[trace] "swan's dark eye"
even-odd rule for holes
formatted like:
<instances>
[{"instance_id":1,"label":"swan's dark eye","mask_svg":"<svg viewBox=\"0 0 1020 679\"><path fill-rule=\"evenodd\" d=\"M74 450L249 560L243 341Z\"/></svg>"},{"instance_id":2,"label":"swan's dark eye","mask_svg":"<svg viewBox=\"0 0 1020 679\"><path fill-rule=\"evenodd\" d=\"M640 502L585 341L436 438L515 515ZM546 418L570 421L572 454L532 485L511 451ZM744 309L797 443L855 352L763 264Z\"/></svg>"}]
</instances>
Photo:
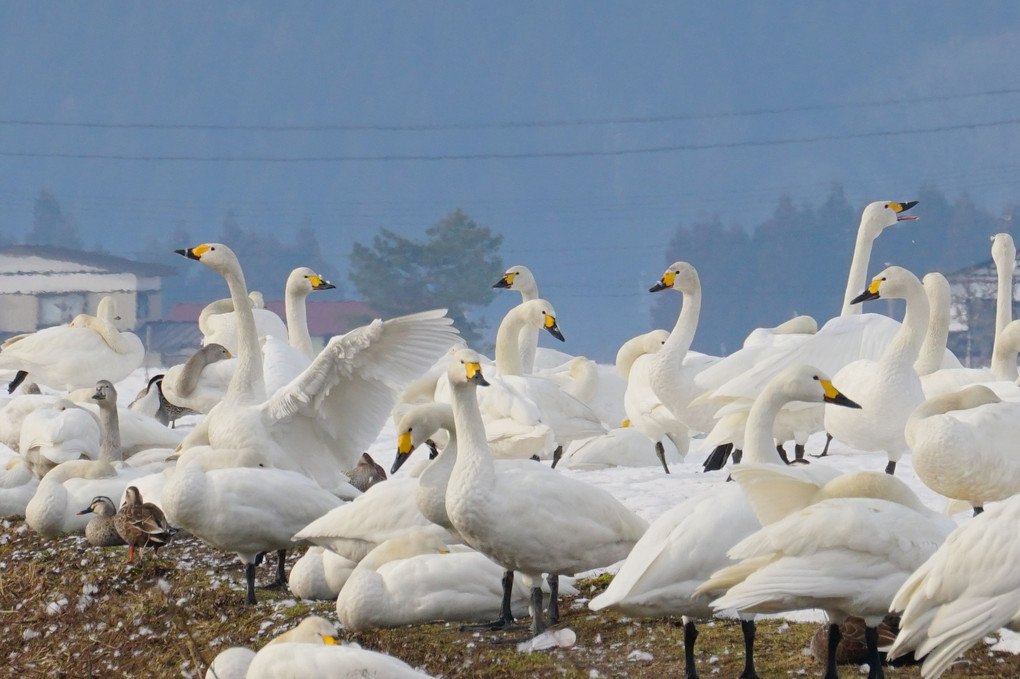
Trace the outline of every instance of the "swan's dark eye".
<instances>
[{"instance_id":1,"label":"swan's dark eye","mask_svg":"<svg viewBox=\"0 0 1020 679\"><path fill-rule=\"evenodd\" d=\"M816 374L814 377L813 375L813 379L817 381L819 380L819 378Z\"/></svg>"}]
</instances>

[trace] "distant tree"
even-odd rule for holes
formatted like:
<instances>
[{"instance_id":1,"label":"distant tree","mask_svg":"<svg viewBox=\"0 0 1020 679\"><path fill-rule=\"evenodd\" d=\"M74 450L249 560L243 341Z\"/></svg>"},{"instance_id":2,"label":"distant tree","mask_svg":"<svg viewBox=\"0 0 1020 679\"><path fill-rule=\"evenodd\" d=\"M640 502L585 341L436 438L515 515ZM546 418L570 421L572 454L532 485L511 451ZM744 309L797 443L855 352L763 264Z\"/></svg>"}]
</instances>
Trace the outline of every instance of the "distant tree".
<instances>
[{"instance_id":1,"label":"distant tree","mask_svg":"<svg viewBox=\"0 0 1020 679\"><path fill-rule=\"evenodd\" d=\"M460 209L456 209L424 232L427 239L423 242L411 240L384 228L373 238L371 245L354 244L351 254L350 278L361 295L373 308L385 316L400 315L437 307L446 307L466 342L476 347L481 340L480 331L486 327L484 320L470 318L469 307L485 307L495 298L492 284L505 268L498 253L503 237L480 225Z\"/></svg>"},{"instance_id":2,"label":"distant tree","mask_svg":"<svg viewBox=\"0 0 1020 679\"><path fill-rule=\"evenodd\" d=\"M53 193L47 189L42 189L34 204L33 215L33 225L26 237L25 242L29 244L47 245L74 248L82 248L82 243L76 226L70 218L63 213L57 200Z\"/></svg>"}]
</instances>

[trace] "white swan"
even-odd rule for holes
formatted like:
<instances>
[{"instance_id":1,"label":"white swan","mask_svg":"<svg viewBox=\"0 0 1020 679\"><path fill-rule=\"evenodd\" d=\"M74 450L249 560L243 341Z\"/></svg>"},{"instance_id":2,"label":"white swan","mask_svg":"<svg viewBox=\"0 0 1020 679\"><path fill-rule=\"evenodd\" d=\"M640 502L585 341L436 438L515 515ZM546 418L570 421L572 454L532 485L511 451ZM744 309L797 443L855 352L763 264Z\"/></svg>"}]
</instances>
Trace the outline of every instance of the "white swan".
<instances>
[{"instance_id":1,"label":"white swan","mask_svg":"<svg viewBox=\"0 0 1020 679\"><path fill-rule=\"evenodd\" d=\"M39 481L20 455L14 454L0 465L0 516L4 517L13 516L24 516L27 505L36 492Z\"/></svg>"},{"instance_id":2,"label":"white swan","mask_svg":"<svg viewBox=\"0 0 1020 679\"><path fill-rule=\"evenodd\" d=\"M202 345L218 344L224 347L233 354L237 354L239 347L238 326L238 308L250 310L255 323L257 337L271 336L288 341L288 332L283 320L276 313L264 308L263 296L253 291L250 296L246 295L245 301L229 299L217 300L206 306L199 318L199 326L203 333Z\"/></svg>"},{"instance_id":3,"label":"white swan","mask_svg":"<svg viewBox=\"0 0 1020 679\"><path fill-rule=\"evenodd\" d=\"M844 366L834 378L849 395L863 407L859 410L826 407L824 423L826 431L833 437L859 450L868 451L885 450L888 458L887 473L894 473L897 461L908 448L904 435L904 427L911 412L924 398L920 380L913 366L925 337L929 319L929 304L922 285L914 275L902 267L892 266L880 272L864 292L853 299L854 303L878 299L905 299L906 311L901 327L878 361L862 359Z\"/></svg>"},{"instance_id":4,"label":"white swan","mask_svg":"<svg viewBox=\"0 0 1020 679\"><path fill-rule=\"evenodd\" d=\"M325 601L335 600L355 567L356 563L322 547L312 545L292 566L288 579L288 586L292 594L299 598Z\"/></svg>"},{"instance_id":5,"label":"white swan","mask_svg":"<svg viewBox=\"0 0 1020 679\"><path fill-rule=\"evenodd\" d=\"M841 316L858 315L862 311L852 301L866 285L873 242L885 229L901 221L919 219L915 216L902 214L916 205L917 201L904 202L876 201L866 206L862 214L848 276Z\"/></svg>"},{"instance_id":6,"label":"white swan","mask_svg":"<svg viewBox=\"0 0 1020 679\"><path fill-rule=\"evenodd\" d=\"M718 569L733 562L726 553L729 548L761 526L745 494L737 484L724 485L684 501L658 518L634 548L606 591L592 600L588 607L596 611L609 607L629 615L656 617L679 615L684 617L685 656L687 676L695 676L694 643L698 634L694 620L713 616L709 603L719 592L696 593L697 589ZM744 456L746 462L781 466L781 460L774 446L772 434L774 420L781 408L791 400L838 403L853 406L832 384L824 374L807 366L791 365L775 376L756 400L747 421ZM745 644L745 677L754 676L753 641L755 627L750 615L742 621ZM817 465L796 470L801 477L814 478L816 487L820 487L835 474Z\"/></svg>"},{"instance_id":7,"label":"white swan","mask_svg":"<svg viewBox=\"0 0 1020 679\"><path fill-rule=\"evenodd\" d=\"M957 528L934 554L903 583L891 605L892 612L901 612L900 631L889 652L890 659L914 651L916 657L924 657L921 673L925 679L937 679L947 670L957 657L972 645L1004 626L1020 624L1020 569L1015 568L1020 559L1020 542L1016 538L1016 528L1020 521L1020 496L1013 496Z\"/></svg>"},{"instance_id":8,"label":"white swan","mask_svg":"<svg viewBox=\"0 0 1020 679\"><path fill-rule=\"evenodd\" d=\"M235 365L227 360L231 358L230 352L220 344L209 343L194 353L185 363L173 366L166 371L162 384L164 394L168 401L177 406L187 408L199 413L208 413L224 396L234 372Z\"/></svg>"},{"instance_id":9,"label":"white swan","mask_svg":"<svg viewBox=\"0 0 1020 679\"><path fill-rule=\"evenodd\" d=\"M116 315L113 297L105 297L101 302L100 316L78 315L68 325L43 329L31 334L18 336L5 342L0 350L0 369L9 369L27 372L35 382L59 390L72 390L76 388L93 386L102 378L117 383L141 365L144 355L144 346L136 334L118 331L112 320Z\"/></svg>"},{"instance_id":10,"label":"white swan","mask_svg":"<svg viewBox=\"0 0 1020 679\"><path fill-rule=\"evenodd\" d=\"M298 267L291 271L288 277L285 288L285 310L287 322L288 340L291 347L301 352L310 360L314 359L316 354L310 335L307 320L306 298L311 292L335 289L335 285L324 279L311 269L307 267Z\"/></svg>"},{"instance_id":11,"label":"white swan","mask_svg":"<svg viewBox=\"0 0 1020 679\"><path fill-rule=\"evenodd\" d=\"M65 398L49 403L33 400L37 406L25 415L21 426L18 447L26 462L35 475L40 478L55 466L63 462L84 458L92 460L98 459L101 439L99 424L90 413Z\"/></svg>"},{"instance_id":12,"label":"white swan","mask_svg":"<svg viewBox=\"0 0 1020 679\"><path fill-rule=\"evenodd\" d=\"M523 302L539 299L539 293L536 281L530 269L522 265L517 265L509 268L492 288L507 289L519 291ZM530 374L534 372L536 355L539 336L539 328L528 325L520 328L518 338L521 370L520 374Z\"/></svg>"},{"instance_id":13,"label":"white swan","mask_svg":"<svg viewBox=\"0 0 1020 679\"><path fill-rule=\"evenodd\" d=\"M447 493L447 510L454 527L469 544L507 569L519 571L532 579L532 632L537 635L544 627L541 589L535 584L544 572L552 575L569 574L611 564L625 557L648 525L606 492L536 465L535 470L523 466L505 473L494 468L475 394L476 385L487 384L482 376L479 355L470 349L456 352L448 374L453 396L453 409L459 445L458 457Z\"/></svg>"},{"instance_id":14,"label":"white swan","mask_svg":"<svg viewBox=\"0 0 1020 679\"><path fill-rule=\"evenodd\" d=\"M340 500L304 475L285 470L259 467L216 469L207 472L195 464L177 470L162 489L161 502L167 518L172 524L186 529L214 548L235 553L244 564L247 584L246 604L255 604L254 578L255 558L259 553L289 549L300 543L292 538L298 530L340 504Z\"/></svg>"},{"instance_id":15,"label":"white swan","mask_svg":"<svg viewBox=\"0 0 1020 679\"><path fill-rule=\"evenodd\" d=\"M246 660L250 658L245 675L246 679L276 679L287 676L327 679L362 679L369 677L392 679L427 679L429 675L418 671L399 660L387 655L363 649L356 645L338 644L335 625L320 617L311 615L293 629L275 638L253 656L231 648L218 655L213 665L219 666L220 657L228 653L234 654L233 664L243 667Z\"/></svg>"},{"instance_id":16,"label":"white swan","mask_svg":"<svg viewBox=\"0 0 1020 679\"><path fill-rule=\"evenodd\" d=\"M261 451L273 466L302 472L329 489L335 487L342 478L340 470L352 468L378 432L393 406L396 395L406 384L426 370L453 343L457 333L443 310L429 311L370 324L332 339L303 373L265 400L263 372L253 316L241 303L247 298L244 278L235 254L223 244L205 244L180 252L213 268L225 277L238 310L238 365L223 401L210 412L182 444L182 448L204 444L227 449L249 448Z\"/></svg>"},{"instance_id":17,"label":"white swan","mask_svg":"<svg viewBox=\"0 0 1020 679\"><path fill-rule=\"evenodd\" d=\"M1002 500L1020 492L1020 451L1015 444L1020 433L1020 402L1003 401L986 385L972 385L962 390L928 400L917 407L907 420L905 432L906 440L912 451L912 461L916 474L928 487L949 498L968 501L979 511L986 503Z\"/></svg>"}]
</instances>

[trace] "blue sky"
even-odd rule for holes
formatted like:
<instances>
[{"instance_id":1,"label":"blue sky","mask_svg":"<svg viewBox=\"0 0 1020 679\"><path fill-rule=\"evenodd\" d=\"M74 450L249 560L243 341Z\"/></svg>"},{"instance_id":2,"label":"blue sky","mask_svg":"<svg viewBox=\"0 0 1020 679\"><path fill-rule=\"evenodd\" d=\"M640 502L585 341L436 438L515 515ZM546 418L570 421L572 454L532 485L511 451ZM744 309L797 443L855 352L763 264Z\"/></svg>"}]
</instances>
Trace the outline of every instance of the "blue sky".
<instances>
[{"instance_id":1,"label":"blue sky","mask_svg":"<svg viewBox=\"0 0 1020 679\"><path fill-rule=\"evenodd\" d=\"M414 237L456 206L505 236L504 261L530 265L560 316L568 351L609 359L623 340L649 328L647 286L663 272L663 246L678 223L718 214L725 223L755 224L770 213L780 192L810 203L821 201L835 180L843 183L852 202L911 198L924 183L938 186L953 196L965 191L994 212L1018 197L1018 134L1020 96L1020 6L1016 3L849 3L372 2L228 3L0 2L0 230L20 239L30 227L32 202L42 187L51 188L89 242L131 257L147 235L184 226L197 241L213 239L229 209L245 227L291 234L304 220L316 227L328 257L344 272L352 240L366 241L382 226ZM601 152L601 156L380 161L387 157L526 154ZM293 162L193 162L161 160L167 156L299 159ZM37 154L145 156L147 161L42 157ZM627 155L630 149L707 145L724 147ZM311 126L303 131L216 129L211 126ZM177 125L181 128L81 127L80 123ZM854 135L931 129L939 132L848 138ZM359 125L442 129L320 129ZM491 308L494 318L511 304L504 295ZM323 157L361 157L356 161L308 162ZM819 137L836 138L806 143L774 144ZM71 123L67 128L17 123ZM962 124L997 124L960 130Z\"/></svg>"}]
</instances>

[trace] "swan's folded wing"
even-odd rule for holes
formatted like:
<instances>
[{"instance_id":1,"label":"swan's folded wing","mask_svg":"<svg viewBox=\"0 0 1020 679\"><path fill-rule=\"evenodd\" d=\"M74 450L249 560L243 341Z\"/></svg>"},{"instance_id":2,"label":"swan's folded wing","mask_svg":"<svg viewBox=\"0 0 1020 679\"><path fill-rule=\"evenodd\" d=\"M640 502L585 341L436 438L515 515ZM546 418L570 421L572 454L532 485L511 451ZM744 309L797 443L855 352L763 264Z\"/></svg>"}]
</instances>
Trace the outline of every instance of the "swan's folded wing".
<instances>
[{"instance_id":1,"label":"swan's folded wing","mask_svg":"<svg viewBox=\"0 0 1020 679\"><path fill-rule=\"evenodd\" d=\"M363 451L374 439L386 420L400 391L431 366L456 341L458 334L444 310L433 310L382 321L378 320L332 339L306 370L274 394L263 406L271 422L281 426L280 433L288 439L279 441L284 448L304 457L321 455L315 448L326 446L334 469L346 470L352 468ZM300 440L291 441L292 435L300 436ZM312 447L299 449L292 444Z\"/></svg>"}]
</instances>

